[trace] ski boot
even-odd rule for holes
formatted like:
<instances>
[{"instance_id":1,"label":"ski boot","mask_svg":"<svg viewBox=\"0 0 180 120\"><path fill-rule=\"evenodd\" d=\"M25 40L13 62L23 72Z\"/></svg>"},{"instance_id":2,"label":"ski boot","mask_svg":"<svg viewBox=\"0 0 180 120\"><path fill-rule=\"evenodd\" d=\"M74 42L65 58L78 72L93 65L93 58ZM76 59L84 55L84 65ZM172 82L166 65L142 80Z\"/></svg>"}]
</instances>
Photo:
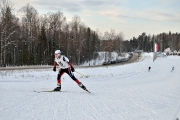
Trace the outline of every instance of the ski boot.
<instances>
[{"instance_id":1,"label":"ski boot","mask_svg":"<svg viewBox=\"0 0 180 120\"><path fill-rule=\"evenodd\" d=\"M80 86L83 90L87 90L85 86L80 82L78 85L79 85L79 88Z\"/></svg>"},{"instance_id":2,"label":"ski boot","mask_svg":"<svg viewBox=\"0 0 180 120\"><path fill-rule=\"evenodd\" d=\"M61 84L57 86L59 87L57 87L52 91L61 91L61 85Z\"/></svg>"},{"instance_id":3,"label":"ski boot","mask_svg":"<svg viewBox=\"0 0 180 120\"><path fill-rule=\"evenodd\" d=\"M80 86L78 87L80 87L84 90L90 93L90 91L88 91L84 85L80 82L78 85Z\"/></svg>"}]
</instances>

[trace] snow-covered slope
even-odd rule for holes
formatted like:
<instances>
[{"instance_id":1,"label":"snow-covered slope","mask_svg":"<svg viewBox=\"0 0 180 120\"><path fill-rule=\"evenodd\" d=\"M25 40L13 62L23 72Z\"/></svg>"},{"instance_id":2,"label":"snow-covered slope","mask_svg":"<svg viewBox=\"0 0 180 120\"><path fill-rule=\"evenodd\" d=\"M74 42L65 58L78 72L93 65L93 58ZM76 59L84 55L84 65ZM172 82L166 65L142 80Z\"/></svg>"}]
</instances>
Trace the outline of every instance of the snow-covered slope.
<instances>
[{"instance_id":1,"label":"snow-covered slope","mask_svg":"<svg viewBox=\"0 0 180 120\"><path fill-rule=\"evenodd\" d=\"M180 56L169 56L165 58L158 58L152 63L152 56L144 53L145 57L142 61L130 64L119 66L106 66L95 68L80 68L75 70L82 74L90 76L88 78L84 78L79 74L75 72L75 76L93 93L90 94L78 87L74 81L70 79L70 77L65 74L62 78L62 91L66 92L54 93L38 93L32 91L34 90L38 91L45 90L50 90L56 88L56 78L57 72L53 72L52 69L36 70L0 71L0 120L73 120L175 120L178 116L180 119L180 79L179 75L180 67ZM151 71L148 73L148 67L151 66ZM176 69L172 72L171 72L173 65Z\"/></svg>"}]
</instances>

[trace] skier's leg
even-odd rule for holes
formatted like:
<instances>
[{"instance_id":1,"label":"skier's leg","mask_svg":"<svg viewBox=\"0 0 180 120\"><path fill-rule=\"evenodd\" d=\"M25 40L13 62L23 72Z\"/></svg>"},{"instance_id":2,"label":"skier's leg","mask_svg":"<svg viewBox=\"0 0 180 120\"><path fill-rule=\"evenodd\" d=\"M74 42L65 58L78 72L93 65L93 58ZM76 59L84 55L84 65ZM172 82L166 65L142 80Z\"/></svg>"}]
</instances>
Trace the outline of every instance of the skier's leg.
<instances>
[{"instance_id":1,"label":"skier's leg","mask_svg":"<svg viewBox=\"0 0 180 120\"><path fill-rule=\"evenodd\" d=\"M78 86L85 90L87 90L85 86L74 76L73 72L69 69L68 68L66 72L78 85Z\"/></svg>"},{"instance_id":2,"label":"skier's leg","mask_svg":"<svg viewBox=\"0 0 180 120\"><path fill-rule=\"evenodd\" d=\"M61 77L64 73L62 69L61 72L60 70L57 76L57 87L53 90L56 91L60 91L61 89Z\"/></svg>"}]
</instances>

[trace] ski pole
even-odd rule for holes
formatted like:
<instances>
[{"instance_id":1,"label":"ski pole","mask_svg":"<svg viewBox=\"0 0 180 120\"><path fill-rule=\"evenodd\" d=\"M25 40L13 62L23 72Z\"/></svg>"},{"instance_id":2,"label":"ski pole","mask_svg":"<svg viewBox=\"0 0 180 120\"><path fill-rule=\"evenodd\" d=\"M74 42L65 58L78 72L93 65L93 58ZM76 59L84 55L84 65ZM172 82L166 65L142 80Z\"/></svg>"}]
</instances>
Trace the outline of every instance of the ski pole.
<instances>
[{"instance_id":1,"label":"ski pole","mask_svg":"<svg viewBox=\"0 0 180 120\"><path fill-rule=\"evenodd\" d=\"M82 76L86 77L87 78L89 76L86 76L76 71L74 71Z\"/></svg>"}]
</instances>

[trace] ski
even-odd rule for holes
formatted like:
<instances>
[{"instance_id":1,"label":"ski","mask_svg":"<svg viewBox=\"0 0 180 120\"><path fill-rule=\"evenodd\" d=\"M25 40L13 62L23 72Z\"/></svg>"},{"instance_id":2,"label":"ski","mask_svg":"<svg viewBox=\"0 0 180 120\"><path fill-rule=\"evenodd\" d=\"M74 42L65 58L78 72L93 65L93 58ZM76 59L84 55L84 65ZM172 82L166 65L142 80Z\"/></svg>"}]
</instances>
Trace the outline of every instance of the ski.
<instances>
[{"instance_id":1,"label":"ski","mask_svg":"<svg viewBox=\"0 0 180 120\"><path fill-rule=\"evenodd\" d=\"M35 90L33 91L37 93L46 92L68 92L66 91L57 91L51 90L39 91L35 91ZM86 89L85 91L89 93L92 93Z\"/></svg>"},{"instance_id":2,"label":"ski","mask_svg":"<svg viewBox=\"0 0 180 120\"><path fill-rule=\"evenodd\" d=\"M65 91L57 91L51 90L39 91L35 91L35 90L33 91L37 93L46 92L67 92Z\"/></svg>"},{"instance_id":3,"label":"ski","mask_svg":"<svg viewBox=\"0 0 180 120\"><path fill-rule=\"evenodd\" d=\"M92 93L86 89L85 91L87 91L88 93Z\"/></svg>"},{"instance_id":4,"label":"ski","mask_svg":"<svg viewBox=\"0 0 180 120\"><path fill-rule=\"evenodd\" d=\"M65 91L58 91L51 90L47 91L40 91L43 92L67 92Z\"/></svg>"}]
</instances>

